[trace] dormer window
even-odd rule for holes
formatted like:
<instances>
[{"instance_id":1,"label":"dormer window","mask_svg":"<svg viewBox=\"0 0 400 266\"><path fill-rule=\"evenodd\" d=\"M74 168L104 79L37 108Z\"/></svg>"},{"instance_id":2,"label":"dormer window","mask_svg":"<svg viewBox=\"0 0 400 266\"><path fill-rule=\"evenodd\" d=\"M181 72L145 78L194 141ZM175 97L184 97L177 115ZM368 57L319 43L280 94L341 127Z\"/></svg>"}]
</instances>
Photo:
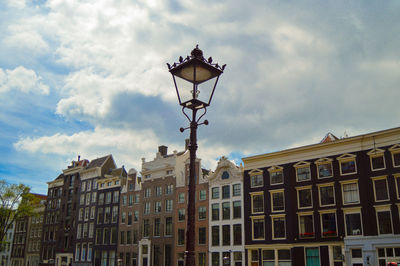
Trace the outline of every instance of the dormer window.
<instances>
[{"instance_id":1,"label":"dormer window","mask_svg":"<svg viewBox=\"0 0 400 266\"><path fill-rule=\"evenodd\" d=\"M337 159L339 162L341 175L346 175L353 174L357 173L356 160L356 155L350 154L344 154L337 158Z\"/></svg>"},{"instance_id":2,"label":"dormer window","mask_svg":"<svg viewBox=\"0 0 400 266\"><path fill-rule=\"evenodd\" d=\"M332 177L333 176L332 163L332 159L328 158L322 158L314 162L317 166L317 170L318 176L319 179L324 178Z\"/></svg>"},{"instance_id":3,"label":"dormer window","mask_svg":"<svg viewBox=\"0 0 400 266\"><path fill-rule=\"evenodd\" d=\"M374 171L384 169L386 168L385 163L384 154L384 150L380 149L374 149L367 153L369 155L370 159L371 170Z\"/></svg>"},{"instance_id":4,"label":"dormer window","mask_svg":"<svg viewBox=\"0 0 400 266\"><path fill-rule=\"evenodd\" d=\"M283 183L283 168L278 166L273 166L268 169L270 176L270 185L284 184Z\"/></svg>"},{"instance_id":5,"label":"dormer window","mask_svg":"<svg viewBox=\"0 0 400 266\"><path fill-rule=\"evenodd\" d=\"M294 166L296 170L297 181L299 182L311 180L311 173L310 168L310 164L311 163L302 161L295 164Z\"/></svg>"}]
</instances>

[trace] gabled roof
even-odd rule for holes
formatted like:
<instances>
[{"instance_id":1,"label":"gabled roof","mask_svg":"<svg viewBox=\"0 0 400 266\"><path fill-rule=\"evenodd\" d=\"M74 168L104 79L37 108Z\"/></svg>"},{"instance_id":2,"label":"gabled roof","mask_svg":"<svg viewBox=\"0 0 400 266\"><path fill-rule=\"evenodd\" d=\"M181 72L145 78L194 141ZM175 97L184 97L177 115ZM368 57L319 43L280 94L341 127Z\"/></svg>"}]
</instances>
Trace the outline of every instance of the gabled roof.
<instances>
[{"instance_id":1,"label":"gabled roof","mask_svg":"<svg viewBox=\"0 0 400 266\"><path fill-rule=\"evenodd\" d=\"M92 160L86 168L87 169L98 167L101 167L111 155L107 155L107 156L102 157Z\"/></svg>"},{"instance_id":2,"label":"gabled roof","mask_svg":"<svg viewBox=\"0 0 400 266\"><path fill-rule=\"evenodd\" d=\"M332 141L339 140L339 138L338 138L334 135L332 133L328 132L325 136L320 142L321 143L334 142Z\"/></svg>"},{"instance_id":3,"label":"gabled roof","mask_svg":"<svg viewBox=\"0 0 400 266\"><path fill-rule=\"evenodd\" d=\"M120 167L122 168L110 169L109 172L106 174L114 176L126 177L127 175L127 173L124 167Z\"/></svg>"}]
</instances>

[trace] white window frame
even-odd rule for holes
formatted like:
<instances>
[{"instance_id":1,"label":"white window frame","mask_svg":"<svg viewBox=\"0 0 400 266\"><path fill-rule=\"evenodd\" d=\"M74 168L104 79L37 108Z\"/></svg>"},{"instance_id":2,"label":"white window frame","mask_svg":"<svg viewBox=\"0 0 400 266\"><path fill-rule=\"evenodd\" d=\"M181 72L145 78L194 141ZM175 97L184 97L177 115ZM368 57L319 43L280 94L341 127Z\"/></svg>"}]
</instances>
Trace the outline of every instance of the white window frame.
<instances>
[{"instance_id":1,"label":"white window frame","mask_svg":"<svg viewBox=\"0 0 400 266\"><path fill-rule=\"evenodd\" d=\"M347 153L342 155L338 157L337 158L337 159L339 162L340 173L342 176L349 175L357 174L357 164L356 155L352 154L349 154ZM355 172L347 173L343 173L342 170L342 163L348 162L350 161L354 161L355 167Z\"/></svg>"},{"instance_id":2,"label":"white window frame","mask_svg":"<svg viewBox=\"0 0 400 266\"><path fill-rule=\"evenodd\" d=\"M269 173L269 184L272 186L277 185L284 184L284 180L283 167L279 166L273 166L267 169ZM280 172L281 172L282 176L282 182L278 183L272 183L272 174L276 173Z\"/></svg>"},{"instance_id":3,"label":"white window frame","mask_svg":"<svg viewBox=\"0 0 400 266\"><path fill-rule=\"evenodd\" d=\"M270 215L271 219L271 224L272 230L271 232L272 236L272 240L282 240L286 239L287 235L286 224L286 214L272 214ZM274 234L274 219L276 218L284 218L284 224L285 236L283 237L275 237Z\"/></svg>"},{"instance_id":4,"label":"white window frame","mask_svg":"<svg viewBox=\"0 0 400 266\"><path fill-rule=\"evenodd\" d=\"M370 165L371 171L377 171L381 170L386 169L386 165L385 158L384 154L385 150L379 149L374 149L367 153L369 155L370 161ZM377 158L378 157L383 157L383 162L384 166L385 167L381 168L374 169L373 166L372 162L373 158Z\"/></svg>"},{"instance_id":5,"label":"white window frame","mask_svg":"<svg viewBox=\"0 0 400 266\"><path fill-rule=\"evenodd\" d=\"M298 209L306 209L313 208L313 199L312 186L310 185L308 186L296 187L295 190L296 188L297 196L297 205ZM302 190L310 190L311 194L311 206L301 207L300 206L300 202L299 191L301 191ZM272 202L272 197L271 200Z\"/></svg>"},{"instance_id":6,"label":"white window frame","mask_svg":"<svg viewBox=\"0 0 400 266\"><path fill-rule=\"evenodd\" d=\"M397 144L393 145L393 146L389 148L389 150L391 153L392 164L393 168L397 168L400 167L400 163L399 165L395 165L394 155L400 153L400 144Z\"/></svg>"},{"instance_id":7,"label":"white window frame","mask_svg":"<svg viewBox=\"0 0 400 266\"><path fill-rule=\"evenodd\" d=\"M322 179L329 178L333 177L333 168L332 161L334 161L330 158L321 158L315 161L317 171L317 175L318 179ZM322 165L330 165L331 170L331 174L330 176L326 176L322 177L320 175L319 166L321 166Z\"/></svg>"},{"instance_id":8,"label":"white window frame","mask_svg":"<svg viewBox=\"0 0 400 266\"><path fill-rule=\"evenodd\" d=\"M396 194L396 199L400 199L400 188L399 190L400 182L400 174L393 174L394 180L395 178ZM399 212L400 214L400 211Z\"/></svg>"},{"instance_id":9,"label":"white window frame","mask_svg":"<svg viewBox=\"0 0 400 266\"><path fill-rule=\"evenodd\" d=\"M251 217L252 229L252 240L254 241L265 240L265 236L266 232L265 227L265 215L262 215L258 216L251 216L250 219ZM264 228L264 234L263 238L254 238L254 220L263 220Z\"/></svg>"},{"instance_id":10,"label":"white window frame","mask_svg":"<svg viewBox=\"0 0 400 266\"><path fill-rule=\"evenodd\" d=\"M263 187L264 185L264 180L263 171L259 169L255 169L249 172L250 178L250 188L252 188ZM252 178L256 176L261 176L262 184L260 185L253 185Z\"/></svg>"},{"instance_id":11,"label":"white window frame","mask_svg":"<svg viewBox=\"0 0 400 266\"><path fill-rule=\"evenodd\" d=\"M338 225L336 209L330 210L321 210L319 211L320 217L321 235L322 238L327 238L338 237ZM323 233L323 224L322 215L325 214L333 214L331 213L335 214L336 231L336 235L334 236L324 236Z\"/></svg>"},{"instance_id":12,"label":"white window frame","mask_svg":"<svg viewBox=\"0 0 400 266\"><path fill-rule=\"evenodd\" d=\"M322 207L336 206L336 202L335 187L334 182L329 182L331 183L317 184L318 190L319 200L319 204L321 208ZM322 203L321 198L322 200L321 191L321 187L333 187L333 192L334 202L335 203L331 204L322 205Z\"/></svg>"},{"instance_id":13,"label":"white window frame","mask_svg":"<svg viewBox=\"0 0 400 266\"><path fill-rule=\"evenodd\" d=\"M271 211L272 213L281 212L285 212L285 193L284 189L275 189L277 190L272 190L268 191L270 192ZM283 210L274 210L273 194L277 194L278 193L283 193Z\"/></svg>"},{"instance_id":14,"label":"white window frame","mask_svg":"<svg viewBox=\"0 0 400 266\"><path fill-rule=\"evenodd\" d=\"M374 206L376 214L377 230L378 235L393 235L394 233L393 220L393 216L391 210L391 204L388 204L384 205L376 205ZM391 233L387 234L382 234L380 233L380 229L379 227L380 225L378 217L378 212L387 212L387 210L390 214L391 229Z\"/></svg>"},{"instance_id":15,"label":"white window frame","mask_svg":"<svg viewBox=\"0 0 400 266\"><path fill-rule=\"evenodd\" d=\"M296 177L296 181L299 182L306 182L311 180L312 176L311 177L311 172L310 163L305 161L301 161L293 165L294 169L295 168ZM309 172L309 179L301 180L299 180L298 173L298 169L302 169L300 168L308 168Z\"/></svg>"},{"instance_id":16,"label":"white window frame","mask_svg":"<svg viewBox=\"0 0 400 266\"><path fill-rule=\"evenodd\" d=\"M252 192L250 193L251 199L251 214L255 214L264 213L265 209L265 201L264 192L262 191L258 191L260 192ZM256 212L254 210L253 197L257 195L262 195L263 199L263 206L262 211Z\"/></svg>"},{"instance_id":17,"label":"white window frame","mask_svg":"<svg viewBox=\"0 0 400 266\"><path fill-rule=\"evenodd\" d=\"M363 219L362 214L361 207L357 207L353 208L346 208L342 209L343 211L344 223L345 233L346 237L359 237L364 235ZM349 214L358 214L360 215L361 233L360 235L349 235L347 231L347 220L346 215Z\"/></svg>"},{"instance_id":18,"label":"white window frame","mask_svg":"<svg viewBox=\"0 0 400 266\"><path fill-rule=\"evenodd\" d=\"M314 213L311 211L307 212L299 212L297 213L298 219L298 225L299 239L311 239L316 237L315 223L314 218ZM307 237L301 236L301 222L300 218L303 216L312 216L313 230L313 236L311 237Z\"/></svg>"},{"instance_id":19,"label":"white window frame","mask_svg":"<svg viewBox=\"0 0 400 266\"><path fill-rule=\"evenodd\" d=\"M372 183L373 183L374 197L375 202L383 202L388 201L390 200L390 196L389 192L387 176L380 176L376 177L371 177ZM382 200L377 200L376 190L375 181L379 181L380 180L385 180L386 182L386 186L387 198Z\"/></svg>"},{"instance_id":20,"label":"white window frame","mask_svg":"<svg viewBox=\"0 0 400 266\"><path fill-rule=\"evenodd\" d=\"M360 202L359 187L358 183L358 179L350 179L352 180L339 181L341 185L342 199L343 205L348 205L359 204ZM352 184L352 183L356 183L357 185L358 200L359 201L355 202L346 203L344 199L344 190L343 185Z\"/></svg>"}]
</instances>

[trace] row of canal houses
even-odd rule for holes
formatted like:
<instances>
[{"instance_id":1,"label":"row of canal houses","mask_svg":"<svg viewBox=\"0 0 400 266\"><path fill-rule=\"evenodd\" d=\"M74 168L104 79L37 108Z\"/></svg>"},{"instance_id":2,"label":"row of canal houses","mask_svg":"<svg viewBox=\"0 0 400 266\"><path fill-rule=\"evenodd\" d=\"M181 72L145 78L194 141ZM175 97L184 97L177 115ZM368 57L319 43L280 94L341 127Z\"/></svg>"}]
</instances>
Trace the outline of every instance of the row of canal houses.
<instances>
[{"instance_id":1,"label":"row of canal houses","mask_svg":"<svg viewBox=\"0 0 400 266\"><path fill-rule=\"evenodd\" d=\"M387 265L392 262L400 263L400 127L356 136L339 139L328 133L320 143L242 158L243 165L238 166L223 156L213 171L203 169L199 157L196 162L196 265L232 265L236 266L319 265L327 266L352 265ZM91 161L78 158L53 181L48 182L47 201L44 208L39 263L30 265L98 265L111 266L184 265L188 191L189 155L186 142L184 151L169 153L167 146L160 146L154 159L147 161L143 157L141 170L118 168L111 154ZM20 262L11 265L28 265Z\"/></svg>"}]
</instances>

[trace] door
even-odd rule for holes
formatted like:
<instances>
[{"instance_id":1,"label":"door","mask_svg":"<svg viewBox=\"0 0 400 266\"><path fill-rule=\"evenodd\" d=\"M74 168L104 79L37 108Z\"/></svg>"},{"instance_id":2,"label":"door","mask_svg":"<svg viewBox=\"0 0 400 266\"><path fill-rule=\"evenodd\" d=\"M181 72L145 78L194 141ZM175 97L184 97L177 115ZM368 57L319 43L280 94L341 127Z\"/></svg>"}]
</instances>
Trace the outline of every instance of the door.
<instances>
[{"instance_id":1,"label":"door","mask_svg":"<svg viewBox=\"0 0 400 266\"><path fill-rule=\"evenodd\" d=\"M320 248L306 248L306 265L309 266L320 266L319 249Z\"/></svg>"},{"instance_id":2,"label":"door","mask_svg":"<svg viewBox=\"0 0 400 266\"><path fill-rule=\"evenodd\" d=\"M142 266L147 266L148 264L148 258L147 257L143 257L142 261L142 263L143 261Z\"/></svg>"}]
</instances>

